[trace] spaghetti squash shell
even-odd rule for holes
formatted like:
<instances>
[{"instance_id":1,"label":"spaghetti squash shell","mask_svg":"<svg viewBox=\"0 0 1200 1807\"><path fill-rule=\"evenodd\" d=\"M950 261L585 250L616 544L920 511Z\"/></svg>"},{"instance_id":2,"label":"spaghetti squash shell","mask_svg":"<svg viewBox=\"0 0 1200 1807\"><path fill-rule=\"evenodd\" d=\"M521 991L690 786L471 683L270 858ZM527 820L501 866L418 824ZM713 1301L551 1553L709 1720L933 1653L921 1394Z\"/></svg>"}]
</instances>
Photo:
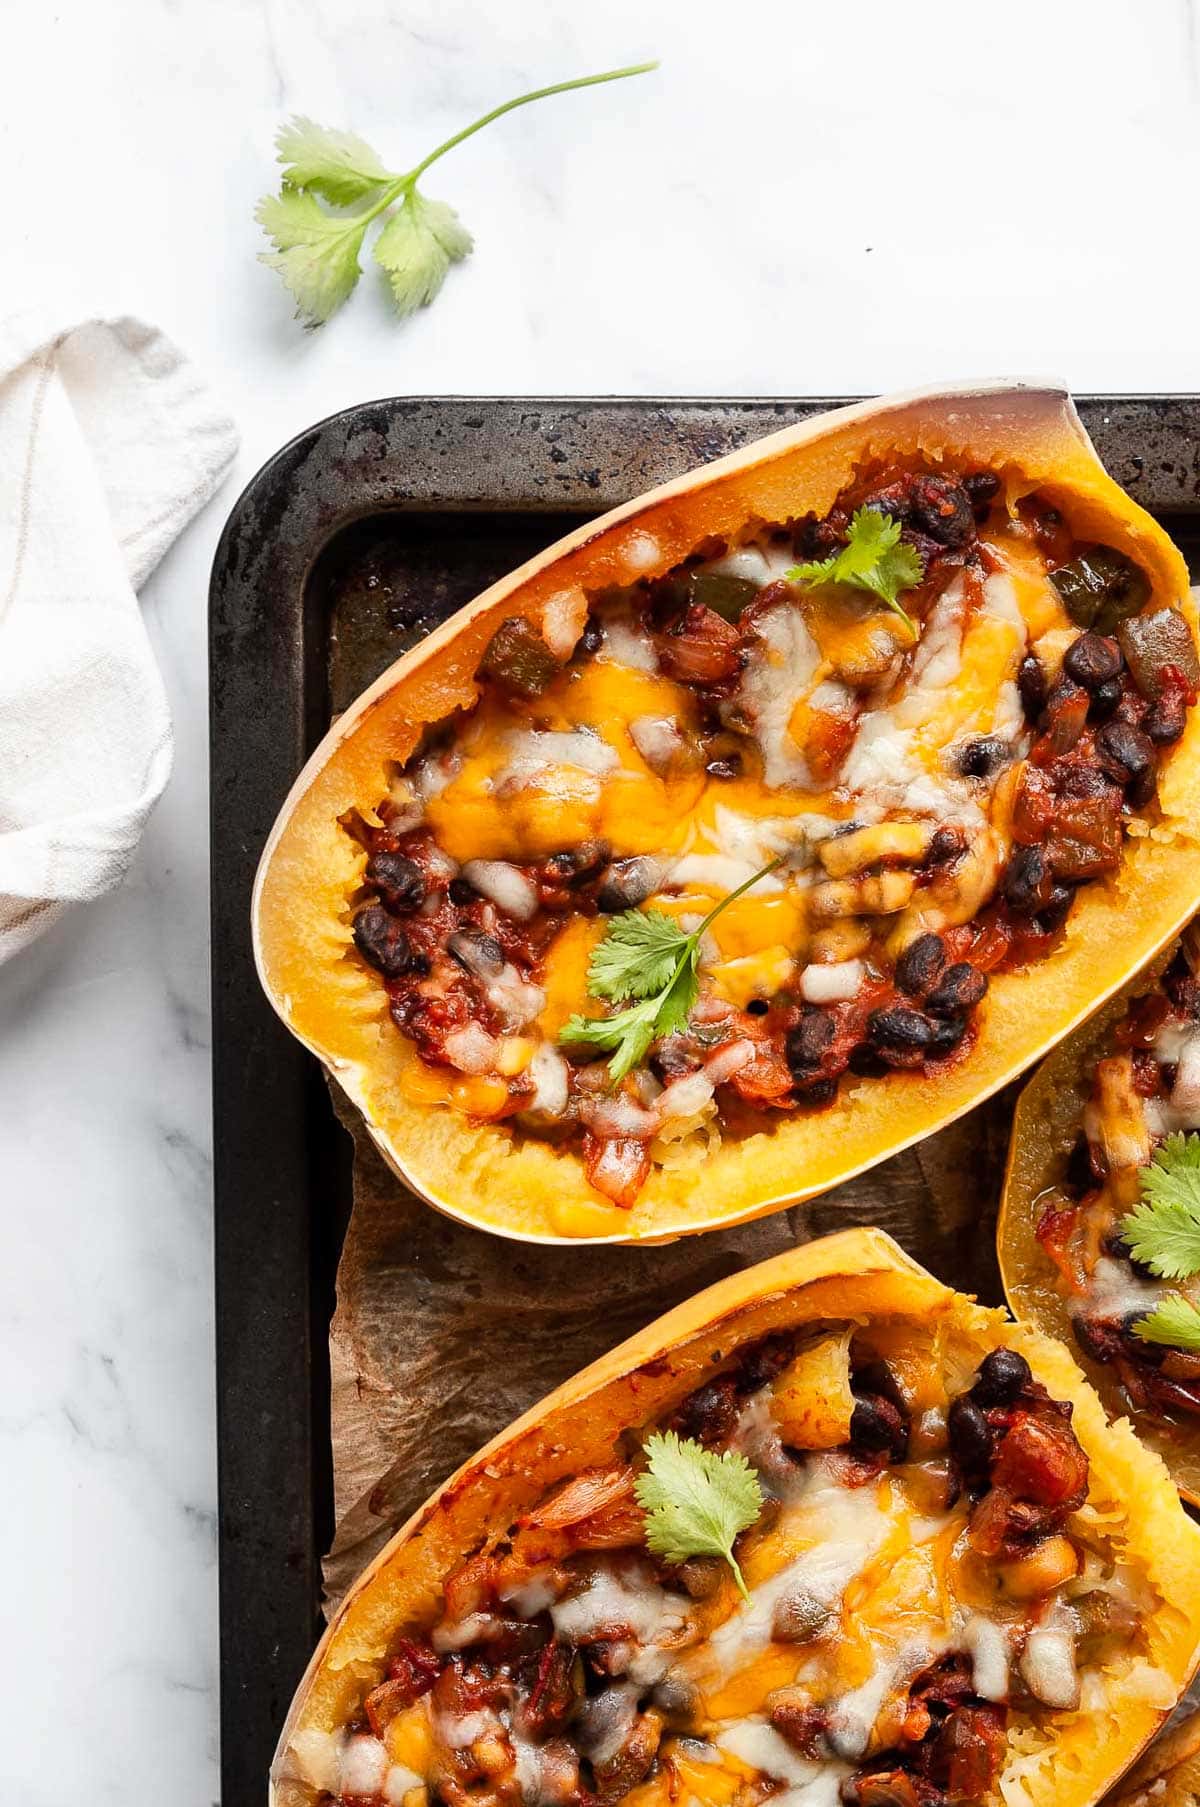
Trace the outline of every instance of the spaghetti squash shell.
<instances>
[{"instance_id":1,"label":"spaghetti squash shell","mask_svg":"<svg viewBox=\"0 0 1200 1807\"><path fill-rule=\"evenodd\" d=\"M571 1379L509 1427L454 1474L393 1538L357 1581L328 1629L295 1696L272 1766L271 1807L311 1807L312 1789L295 1779L291 1742L304 1732L337 1732L355 1712L364 1691L382 1678L391 1642L402 1627L434 1619L445 1575L532 1507L555 1484L584 1468L611 1464L622 1431L663 1417L706 1376L756 1338L822 1321L912 1320L925 1328L944 1317L983 1351L1000 1343L1019 1350L1053 1396L1073 1403L1073 1427L1090 1460L1087 1511L1111 1540L1118 1556L1141 1572L1162 1603L1146 1624L1147 1657L1126 1653L1104 1670L1105 1705L1053 1714L1046 1738L1021 1731L1011 1743L999 1784L1005 1807L1089 1807L1123 1774L1166 1716L1145 1686L1146 1662L1168 1679L1173 1700L1182 1693L1200 1657L1200 1530L1187 1519L1161 1461L1139 1444L1127 1423L1108 1424L1100 1402L1063 1346L957 1294L922 1269L880 1230L854 1228L799 1247L718 1283L673 1310Z\"/></svg>"},{"instance_id":2,"label":"spaghetti squash shell","mask_svg":"<svg viewBox=\"0 0 1200 1807\"><path fill-rule=\"evenodd\" d=\"M882 459L964 460L1003 474L1012 494L1037 489L1067 512L1077 536L1111 544L1144 567L1158 604L1174 603L1197 629L1183 561L1167 536L1104 472L1065 391L1051 387L988 386L896 397L830 412L693 471L575 531L493 586L385 672L330 729L298 777L264 849L253 897L253 939L261 980L282 1021L322 1060L358 1109L386 1161L421 1197L454 1218L525 1242L659 1240L740 1222L819 1194L942 1127L1013 1079L1100 1004L1179 929L1200 886L1200 711L1194 711L1160 784L1161 822L1136 824L1119 873L1084 888L1056 950L1027 971L996 975L979 1013L980 1034L968 1057L931 1079L905 1073L846 1082L832 1105L713 1147L696 1140L652 1173L632 1210L621 1210L590 1188L577 1153L411 1098L405 1072L419 1059L389 1019L385 991L351 949L352 900L360 886L366 854L340 823L349 810L372 810L426 727L476 702L478 661L502 620L518 612L561 638L582 630L589 592L665 573L708 536L734 536L750 523L826 511L863 466Z\"/></svg>"}]
</instances>

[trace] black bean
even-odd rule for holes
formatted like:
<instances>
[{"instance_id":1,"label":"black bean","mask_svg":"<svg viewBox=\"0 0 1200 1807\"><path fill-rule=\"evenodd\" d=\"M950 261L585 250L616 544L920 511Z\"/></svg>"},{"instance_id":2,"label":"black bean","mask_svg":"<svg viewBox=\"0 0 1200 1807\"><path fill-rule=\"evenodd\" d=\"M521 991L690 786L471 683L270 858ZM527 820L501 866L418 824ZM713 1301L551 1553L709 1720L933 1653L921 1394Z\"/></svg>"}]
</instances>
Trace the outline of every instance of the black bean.
<instances>
[{"instance_id":1,"label":"black bean","mask_svg":"<svg viewBox=\"0 0 1200 1807\"><path fill-rule=\"evenodd\" d=\"M1018 674L1018 687L1027 719L1034 724L1038 721L1045 707L1048 694L1048 685L1044 668L1035 654L1028 654L1021 663Z\"/></svg>"},{"instance_id":2,"label":"black bean","mask_svg":"<svg viewBox=\"0 0 1200 1807\"><path fill-rule=\"evenodd\" d=\"M991 1350L980 1365L977 1378L971 1390L972 1398L981 1406L997 1406L1011 1404L1022 1390L1030 1384L1032 1377L1028 1362L1016 1351L1004 1348Z\"/></svg>"},{"instance_id":3,"label":"black bean","mask_svg":"<svg viewBox=\"0 0 1200 1807\"><path fill-rule=\"evenodd\" d=\"M416 953L406 932L390 913L380 905L372 904L359 911L353 925L354 944L361 956L387 979L395 979L424 966L423 957Z\"/></svg>"},{"instance_id":4,"label":"black bean","mask_svg":"<svg viewBox=\"0 0 1200 1807\"><path fill-rule=\"evenodd\" d=\"M814 1077L810 1080L798 1075L796 1079L796 1089L798 1101L802 1104L814 1107L823 1107L834 1100L837 1089L837 1080L833 1078Z\"/></svg>"},{"instance_id":5,"label":"black bean","mask_svg":"<svg viewBox=\"0 0 1200 1807\"><path fill-rule=\"evenodd\" d=\"M868 1035L873 1045L881 1052L911 1053L920 1054L928 1046L932 1033L931 1025L925 1017L913 1009L900 1005L873 1012L868 1020Z\"/></svg>"},{"instance_id":6,"label":"black bean","mask_svg":"<svg viewBox=\"0 0 1200 1807\"><path fill-rule=\"evenodd\" d=\"M1137 810L1148 805L1154 797L1157 786L1157 769L1152 767L1130 781L1126 789L1126 795L1129 805Z\"/></svg>"},{"instance_id":7,"label":"black bean","mask_svg":"<svg viewBox=\"0 0 1200 1807\"><path fill-rule=\"evenodd\" d=\"M950 1448L961 1468L969 1475L986 1475L991 1456L991 1433L986 1416L980 1406L967 1394L953 1400L948 1412L947 1425Z\"/></svg>"},{"instance_id":8,"label":"black bean","mask_svg":"<svg viewBox=\"0 0 1200 1807\"><path fill-rule=\"evenodd\" d=\"M960 1044L968 1028L964 1017L949 1016L934 1023L932 1037L926 1052L927 1058L934 1059L941 1058L953 1052Z\"/></svg>"},{"instance_id":9,"label":"black bean","mask_svg":"<svg viewBox=\"0 0 1200 1807\"><path fill-rule=\"evenodd\" d=\"M968 742L959 751L957 763L962 776L984 778L991 777L1013 758L1012 749L1008 742L997 736L983 736Z\"/></svg>"},{"instance_id":10,"label":"black bean","mask_svg":"<svg viewBox=\"0 0 1200 1807\"><path fill-rule=\"evenodd\" d=\"M889 1401L907 1416L907 1406L902 1392L893 1372L885 1360L876 1358L854 1369L851 1381L852 1390L859 1395L877 1395Z\"/></svg>"},{"instance_id":11,"label":"black bean","mask_svg":"<svg viewBox=\"0 0 1200 1807\"><path fill-rule=\"evenodd\" d=\"M886 1451L900 1459L907 1453L909 1433L907 1423L900 1409L890 1401L877 1395L868 1395L858 1399L851 1417L849 1446L856 1451L873 1454Z\"/></svg>"},{"instance_id":12,"label":"black bean","mask_svg":"<svg viewBox=\"0 0 1200 1807\"><path fill-rule=\"evenodd\" d=\"M1094 723L1109 719L1121 702L1122 690L1120 679L1114 678L1098 685L1091 693L1091 701L1089 707L1088 720Z\"/></svg>"},{"instance_id":13,"label":"black bean","mask_svg":"<svg viewBox=\"0 0 1200 1807\"><path fill-rule=\"evenodd\" d=\"M823 1055L833 1040L835 1031L832 1018L815 1006L804 1006L799 1022L788 1034L786 1045L786 1059L794 1075L805 1076L818 1066Z\"/></svg>"},{"instance_id":14,"label":"black bean","mask_svg":"<svg viewBox=\"0 0 1200 1807\"><path fill-rule=\"evenodd\" d=\"M951 966L944 972L937 985L925 999L925 1010L937 1017L949 1017L962 1015L979 1004L988 989L988 981L986 975L966 962L960 962Z\"/></svg>"},{"instance_id":15,"label":"black bean","mask_svg":"<svg viewBox=\"0 0 1200 1807\"><path fill-rule=\"evenodd\" d=\"M942 547L960 548L975 538L975 519L970 496L962 484L934 473L917 477L912 486L908 506L909 519L914 526Z\"/></svg>"},{"instance_id":16,"label":"black bean","mask_svg":"<svg viewBox=\"0 0 1200 1807\"><path fill-rule=\"evenodd\" d=\"M589 617L582 634L580 643L582 651L593 655L599 651L604 643L604 637L603 630L599 622L593 617Z\"/></svg>"},{"instance_id":17,"label":"black bean","mask_svg":"<svg viewBox=\"0 0 1200 1807\"><path fill-rule=\"evenodd\" d=\"M937 981L945 965L946 958L944 944L940 936L933 932L928 932L917 937L901 954L894 969L898 987L911 996L920 997Z\"/></svg>"},{"instance_id":18,"label":"black bean","mask_svg":"<svg viewBox=\"0 0 1200 1807\"><path fill-rule=\"evenodd\" d=\"M1152 743L1157 746L1171 745L1182 736L1186 723L1186 702L1178 691L1173 690L1164 693L1152 706L1144 719L1144 731Z\"/></svg>"},{"instance_id":19,"label":"black bean","mask_svg":"<svg viewBox=\"0 0 1200 1807\"><path fill-rule=\"evenodd\" d=\"M1100 1362L1110 1361L1121 1349L1120 1333L1111 1321L1098 1316L1092 1317L1082 1313L1071 1317L1071 1326L1077 1342L1085 1354Z\"/></svg>"},{"instance_id":20,"label":"black bean","mask_svg":"<svg viewBox=\"0 0 1200 1807\"><path fill-rule=\"evenodd\" d=\"M926 868L946 865L959 858L966 850L965 836L961 830L943 826L936 831L926 851L922 864Z\"/></svg>"},{"instance_id":21,"label":"black bean","mask_svg":"<svg viewBox=\"0 0 1200 1807\"><path fill-rule=\"evenodd\" d=\"M644 856L636 856L613 862L607 869L597 894L597 906L602 912L613 914L637 907L658 888L662 870L656 861Z\"/></svg>"},{"instance_id":22,"label":"black bean","mask_svg":"<svg viewBox=\"0 0 1200 1807\"><path fill-rule=\"evenodd\" d=\"M496 939L477 930L467 929L453 932L447 940L447 951L456 962L474 976L486 979L496 978L505 966L504 949Z\"/></svg>"},{"instance_id":23,"label":"black bean","mask_svg":"<svg viewBox=\"0 0 1200 1807\"><path fill-rule=\"evenodd\" d=\"M576 847L551 855L544 863L542 870L546 882L552 885L574 885L586 881L611 859L611 848L606 841L595 840L582 843Z\"/></svg>"},{"instance_id":24,"label":"black bean","mask_svg":"<svg viewBox=\"0 0 1200 1807\"><path fill-rule=\"evenodd\" d=\"M1067 1186L1079 1196L1092 1189L1098 1177L1092 1162L1090 1145L1084 1132L1080 1130L1075 1139L1067 1162L1066 1173Z\"/></svg>"},{"instance_id":25,"label":"black bean","mask_svg":"<svg viewBox=\"0 0 1200 1807\"><path fill-rule=\"evenodd\" d=\"M1063 659L1063 668L1069 677L1090 691L1118 676L1122 665L1122 657L1116 641L1091 631L1084 631L1068 648Z\"/></svg>"},{"instance_id":26,"label":"black bean","mask_svg":"<svg viewBox=\"0 0 1200 1807\"><path fill-rule=\"evenodd\" d=\"M460 907L464 907L474 902L479 895L474 886L466 878L456 877L450 883L448 887L448 895L451 902Z\"/></svg>"},{"instance_id":27,"label":"black bean","mask_svg":"<svg viewBox=\"0 0 1200 1807\"><path fill-rule=\"evenodd\" d=\"M863 1042L854 1047L850 1053L847 1064L850 1071L860 1077L879 1077L889 1069L876 1051L868 1043Z\"/></svg>"},{"instance_id":28,"label":"black bean","mask_svg":"<svg viewBox=\"0 0 1200 1807\"><path fill-rule=\"evenodd\" d=\"M1000 478L992 472L977 472L963 476L962 485L970 500L976 521L980 523L986 519L991 503L1000 489Z\"/></svg>"},{"instance_id":29,"label":"black bean","mask_svg":"<svg viewBox=\"0 0 1200 1807\"><path fill-rule=\"evenodd\" d=\"M777 1641L787 1643L805 1643L818 1636L831 1621L831 1608L800 1587L796 1587L789 1593L785 1593L776 1601L772 1621L772 1637Z\"/></svg>"},{"instance_id":30,"label":"black bean","mask_svg":"<svg viewBox=\"0 0 1200 1807\"><path fill-rule=\"evenodd\" d=\"M368 860L364 880L378 892L381 901L392 913L403 913L415 911L424 901L427 894L426 882L419 866L412 860L395 852L378 852Z\"/></svg>"},{"instance_id":31,"label":"black bean","mask_svg":"<svg viewBox=\"0 0 1200 1807\"><path fill-rule=\"evenodd\" d=\"M1039 908L1035 919L1038 927L1044 934L1052 934L1057 932L1065 922L1073 902L1074 892L1073 887L1063 884L1055 884L1052 888L1047 902Z\"/></svg>"},{"instance_id":32,"label":"black bean","mask_svg":"<svg viewBox=\"0 0 1200 1807\"><path fill-rule=\"evenodd\" d=\"M1021 915L1033 915L1048 897L1051 886L1050 868L1044 849L1036 846L1017 846L1009 863L1004 880L1004 897L1012 910Z\"/></svg>"},{"instance_id":33,"label":"black bean","mask_svg":"<svg viewBox=\"0 0 1200 1807\"><path fill-rule=\"evenodd\" d=\"M1121 783L1140 778L1149 770L1153 771L1156 758L1153 745L1146 734L1128 722L1112 722L1101 728L1096 736L1096 746L1101 758L1102 768Z\"/></svg>"}]
</instances>

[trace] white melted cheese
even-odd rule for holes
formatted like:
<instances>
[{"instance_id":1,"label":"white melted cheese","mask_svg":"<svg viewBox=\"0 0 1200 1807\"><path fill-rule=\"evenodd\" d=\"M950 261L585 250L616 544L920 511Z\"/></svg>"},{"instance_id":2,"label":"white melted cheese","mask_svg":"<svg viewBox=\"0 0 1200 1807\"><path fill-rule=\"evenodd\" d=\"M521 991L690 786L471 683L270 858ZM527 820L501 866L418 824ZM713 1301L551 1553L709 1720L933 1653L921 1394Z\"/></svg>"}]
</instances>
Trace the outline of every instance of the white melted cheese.
<instances>
[{"instance_id":1,"label":"white melted cheese","mask_svg":"<svg viewBox=\"0 0 1200 1807\"><path fill-rule=\"evenodd\" d=\"M973 1614L964 1628L963 1643L973 1662L973 1684L975 1691L981 1698L995 1702L1004 1702L1008 1696L1010 1681L1010 1647L1004 1628L981 1614Z\"/></svg>"},{"instance_id":2,"label":"white melted cheese","mask_svg":"<svg viewBox=\"0 0 1200 1807\"><path fill-rule=\"evenodd\" d=\"M383 1743L371 1734L351 1734L343 1748L339 1770L339 1791L344 1795L373 1796L382 1791L389 1768L389 1759Z\"/></svg>"},{"instance_id":3,"label":"white melted cheese","mask_svg":"<svg viewBox=\"0 0 1200 1807\"><path fill-rule=\"evenodd\" d=\"M418 1788L424 1791L424 1781L419 1775L402 1765L394 1764L387 1771L383 1788L383 1798L388 1807L401 1807L406 1797L413 1789Z\"/></svg>"},{"instance_id":4,"label":"white melted cheese","mask_svg":"<svg viewBox=\"0 0 1200 1807\"><path fill-rule=\"evenodd\" d=\"M539 1044L526 1071L535 1088L529 1107L549 1117L561 1117L566 1110L569 1096L569 1070L566 1062L552 1042L544 1041ZM525 1616L533 1616L523 1608L519 1608ZM548 1606L552 1593L544 1603ZM533 1613L542 1609L534 1608Z\"/></svg>"},{"instance_id":5,"label":"white melted cheese","mask_svg":"<svg viewBox=\"0 0 1200 1807\"><path fill-rule=\"evenodd\" d=\"M821 658L799 609L787 602L766 610L755 624L756 633L738 691L738 701L751 720L763 759L765 785L772 789L792 785L806 790L812 784L809 768L789 729L796 706L811 689Z\"/></svg>"},{"instance_id":6,"label":"white melted cheese","mask_svg":"<svg viewBox=\"0 0 1200 1807\"><path fill-rule=\"evenodd\" d=\"M1163 1295L1164 1288L1141 1276L1124 1261L1102 1256L1097 1261L1091 1277L1088 1299L1090 1307L1102 1315L1115 1318L1123 1318L1131 1314L1149 1312Z\"/></svg>"},{"instance_id":7,"label":"white melted cheese","mask_svg":"<svg viewBox=\"0 0 1200 1807\"><path fill-rule=\"evenodd\" d=\"M846 1587L877 1553L889 1530L889 1518L878 1506L873 1487L850 1489L839 1485L823 1462L809 1461L796 1495L806 1517L811 1513L815 1542L768 1580L753 1588L748 1602L740 1602L727 1620L710 1635L709 1654L719 1674L726 1679L748 1665L771 1642L774 1613L778 1602L789 1592L804 1592L830 1610L839 1605Z\"/></svg>"},{"instance_id":8,"label":"white melted cheese","mask_svg":"<svg viewBox=\"0 0 1200 1807\"><path fill-rule=\"evenodd\" d=\"M659 668L657 655L648 635L635 629L626 616L612 614L603 619L604 644L597 655L600 662L619 665L656 674Z\"/></svg>"},{"instance_id":9,"label":"white melted cheese","mask_svg":"<svg viewBox=\"0 0 1200 1807\"><path fill-rule=\"evenodd\" d=\"M757 871L777 855L801 855L811 843L827 838L839 824L829 818L815 814L798 817L750 816L719 803L713 811L711 837L718 849L729 858L743 862ZM780 889L784 881L778 873L763 876L759 883L758 890Z\"/></svg>"},{"instance_id":10,"label":"white melted cheese","mask_svg":"<svg viewBox=\"0 0 1200 1807\"><path fill-rule=\"evenodd\" d=\"M795 1786L802 1786L816 1779L825 1765L802 1756L764 1719L749 1717L731 1722L722 1728L716 1740L719 1747L764 1774Z\"/></svg>"},{"instance_id":11,"label":"white melted cheese","mask_svg":"<svg viewBox=\"0 0 1200 1807\"><path fill-rule=\"evenodd\" d=\"M610 1564L597 1569L582 1592L556 1602L549 1610L559 1636L567 1642L583 1641L605 1631L626 1631L644 1645L676 1635L686 1623L689 1601L683 1596L663 1589L651 1578L648 1570L629 1568L623 1574Z\"/></svg>"},{"instance_id":12,"label":"white melted cheese","mask_svg":"<svg viewBox=\"0 0 1200 1807\"><path fill-rule=\"evenodd\" d=\"M753 583L761 588L773 582L784 579L787 573L797 562L795 552L786 544L754 544L741 547L705 564L705 571L736 578Z\"/></svg>"},{"instance_id":13,"label":"white melted cheese","mask_svg":"<svg viewBox=\"0 0 1200 1807\"><path fill-rule=\"evenodd\" d=\"M934 1658L936 1652L925 1642L906 1642L896 1652L880 1655L871 1674L856 1688L841 1697L832 1708L827 1739L835 1753L844 1758L857 1761L866 1753L874 1726L885 1701L894 1693L907 1686Z\"/></svg>"},{"instance_id":14,"label":"white melted cheese","mask_svg":"<svg viewBox=\"0 0 1200 1807\"><path fill-rule=\"evenodd\" d=\"M856 996L865 978L866 967L860 959L824 964L809 964L802 972L799 983L800 995L808 1002L816 1004L846 1001Z\"/></svg>"},{"instance_id":15,"label":"white melted cheese","mask_svg":"<svg viewBox=\"0 0 1200 1807\"><path fill-rule=\"evenodd\" d=\"M507 735L508 760L496 777L497 788L516 788L541 781L547 772L555 768L566 767L601 776L620 765L616 750L597 733L582 728L567 731L515 730Z\"/></svg>"},{"instance_id":16,"label":"white melted cheese","mask_svg":"<svg viewBox=\"0 0 1200 1807\"><path fill-rule=\"evenodd\" d=\"M1181 1045L1177 1057L1177 1070L1169 1099L1174 1129L1193 1130L1200 1127L1200 1028L1196 1028Z\"/></svg>"},{"instance_id":17,"label":"white melted cheese","mask_svg":"<svg viewBox=\"0 0 1200 1807\"><path fill-rule=\"evenodd\" d=\"M1028 741L1019 694L1012 680L1000 681L991 697L987 720L957 722L954 714L955 686L963 666L966 622L966 585L960 576L943 591L926 623L906 682L893 702L865 714L841 772L841 783L851 791L867 793L876 804L935 816L941 821L975 828L984 825L978 781L966 780L947 767L954 757L949 752L936 772L928 767L930 740L941 722L945 744L984 732L1011 742L1015 754ZM1002 622L1013 630L1017 650L1024 646L1024 628L1011 580L1001 574L986 579L977 618Z\"/></svg>"},{"instance_id":18,"label":"white melted cheese","mask_svg":"<svg viewBox=\"0 0 1200 1807\"><path fill-rule=\"evenodd\" d=\"M435 1730L441 1742L449 1749L467 1749L499 1723L490 1708L474 1712L454 1715L435 1711L433 1723Z\"/></svg>"}]
</instances>

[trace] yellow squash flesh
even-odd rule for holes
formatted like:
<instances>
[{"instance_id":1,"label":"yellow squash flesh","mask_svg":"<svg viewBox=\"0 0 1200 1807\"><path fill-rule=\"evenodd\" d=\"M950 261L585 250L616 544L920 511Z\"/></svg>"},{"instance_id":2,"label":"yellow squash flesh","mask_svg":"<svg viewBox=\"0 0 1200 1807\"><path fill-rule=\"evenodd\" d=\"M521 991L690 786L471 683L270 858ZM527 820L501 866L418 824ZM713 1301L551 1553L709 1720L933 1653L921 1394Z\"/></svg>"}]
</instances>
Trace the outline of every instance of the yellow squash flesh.
<instances>
[{"instance_id":1,"label":"yellow squash flesh","mask_svg":"<svg viewBox=\"0 0 1200 1807\"><path fill-rule=\"evenodd\" d=\"M1085 1512L1164 1604L1146 1621L1147 1661L1166 1676L1177 1699L1200 1658L1200 1531L1186 1517L1161 1461L1139 1444L1127 1424L1109 1425L1099 1401L1063 1347L955 1293L920 1268L881 1231L857 1228L808 1244L733 1276L678 1307L578 1375L508 1428L458 1471L385 1547L348 1595L312 1660L289 1713L272 1768L272 1807L313 1807L314 1789L299 1780L291 1743L306 1733L336 1733L357 1710L365 1690L380 1681L394 1636L435 1619L444 1577L482 1546L497 1538L561 1479L615 1460L622 1431L660 1420L697 1384L746 1345L771 1332L846 1320L893 1328L901 1348L907 1323L925 1332L941 1319L984 1352L1000 1343L1018 1349L1053 1396L1073 1403L1073 1425L1090 1461L1089 1492ZM1088 1807L1132 1764L1164 1719L1164 1704L1152 1705L1142 1660L1130 1651L1111 1660L1104 1672L1102 1704L1050 1715L1045 1735L1027 1725L1013 1734L999 1784L1005 1807Z\"/></svg>"},{"instance_id":2,"label":"yellow squash flesh","mask_svg":"<svg viewBox=\"0 0 1200 1807\"><path fill-rule=\"evenodd\" d=\"M588 1185L579 1154L423 1100L419 1057L389 1019L384 987L351 951L352 901L360 885L366 854L338 821L350 809L372 810L387 790L389 773L412 754L425 727L477 701L477 662L501 621L519 612L544 627L553 644L582 629L588 593L666 572L709 536L736 537L751 523L826 512L862 466L881 459L959 460L1004 474L1011 493L1038 489L1065 512L1077 537L1110 543L1140 564L1152 581L1155 604L1174 603L1197 629L1183 561L1166 535L1104 472L1065 392L1053 388L991 387L886 400L829 413L694 471L580 529L499 582L389 669L332 728L299 776L264 850L253 899L253 939L262 982L284 1022L322 1060L358 1108L386 1160L424 1199L457 1219L524 1241L658 1241L751 1218L823 1192L944 1125L1007 1083L1085 1017L1178 930L1200 888L1200 711L1193 711L1160 785L1162 823L1130 844L1119 874L1084 888L1055 951L1027 971L994 976L971 1053L949 1071L928 1079L906 1073L847 1081L829 1108L787 1117L714 1151L697 1141L652 1173L632 1211L620 1210Z\"/></svg>"},{"instance_id":3,"label":"yellow squash flesh","mask_svg":"<svg viewBox=\"0 0 1200 1807\"><path fill-rule=\"evenodd\" d=\"M1075 1340L1066 1299L1057 1286L1057 1270L1035 1237L1044 1194L1063 1180L1066 1163L1082 1124L1096 1062L1110 1051L1111 1035L1136 997L1153 988L1167 959L1155 960L1089 1021L1055 1049L1021 1093L1015 1116L997 1232L999 1260L1007 1298L1014 1314L1067 1343L1113 1417L1128 1414L1141 1438L1163 1456L1178 1486L1189 1499L1200 1503L1200 1425L1181 1420L1167 1424L1150 1415L1131 1410L1110 1368L1091 1359Z\"/></svg>"}]
</instances>

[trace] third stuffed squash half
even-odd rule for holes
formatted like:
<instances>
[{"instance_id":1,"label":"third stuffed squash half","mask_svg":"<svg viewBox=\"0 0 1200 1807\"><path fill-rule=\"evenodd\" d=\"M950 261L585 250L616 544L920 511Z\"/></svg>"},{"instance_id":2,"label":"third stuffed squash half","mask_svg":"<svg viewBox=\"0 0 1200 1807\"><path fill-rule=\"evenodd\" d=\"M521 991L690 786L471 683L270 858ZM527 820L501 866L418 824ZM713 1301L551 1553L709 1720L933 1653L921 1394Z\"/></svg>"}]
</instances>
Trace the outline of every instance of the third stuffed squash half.
<instances>
[{"instance_id":1,"label":"third stuffed squash half","mask_svg":"<svg viewBox=\"0 0 1200 1807\"><path fill-rule=\"evenodd\" d=\"M828 414L691 473L579 530L485 593L390 669L330 731L299 778L265 850L253 906L259 971L282 1018L337 1076L390 1162L426 1199L464 1220L522 1238L656 1239L740 1220L821 1191L948 1122L1039 1057L1177 932L1200 886L1196 620L1181 559L1163 531L1105 475L1064 392L994 387L881 401Z\"/></svg>"},{"instance_id":2,"label":"third stuffed squash half","mask_svg":"<svg viewBox=\"0 0 1200 1807\"><path fill-rule=\"evenodd\" d=\"M999 1254L1013 1312L1071 1343L1112 1414L1127 1414L1142 1437L1162 1454L1183 1492L1200 1500L1200 928L1194 921L1181 938L1105 1008L1057 1048L1025 1089L1018 1104L999 1228Z\"/></svg>"},{"instance_id":3,"label":"third stuffed squash half","mask_svg":"<svg viewBox=\"0 0 1200 1807\"><path fill-rule=\"evenodd\" d=\"M1104 1412L1063 1346L949 1291L877 1231L848 1231L740 1273L686 1303L559 1389L469 1461L393 1539L342 1604L295 1698L272 1769L273 1807L761 1807L1091 1807L1131 1763L1179 1698L1200 1654L1200 1532L1186 1517L1161 1461Z\"/></svg>"}]
</instances>

